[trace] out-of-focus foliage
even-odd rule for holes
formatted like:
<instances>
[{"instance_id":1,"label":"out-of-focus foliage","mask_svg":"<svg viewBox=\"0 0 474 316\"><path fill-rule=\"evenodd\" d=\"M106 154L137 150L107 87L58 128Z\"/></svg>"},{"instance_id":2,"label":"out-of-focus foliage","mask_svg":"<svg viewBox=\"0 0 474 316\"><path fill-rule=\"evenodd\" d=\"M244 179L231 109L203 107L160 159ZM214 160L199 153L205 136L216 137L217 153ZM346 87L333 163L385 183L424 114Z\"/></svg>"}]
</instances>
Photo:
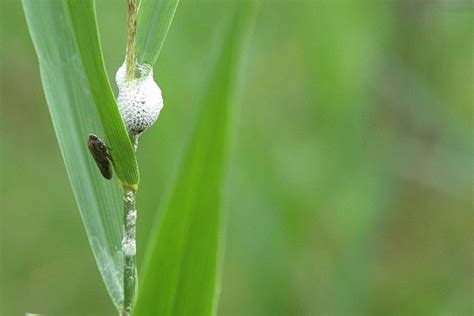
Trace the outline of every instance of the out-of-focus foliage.
<instances>
[{"instance_id":1,"label":"out-of-focus foliage","mask_svg":"<svg viewBox=\"0 0 474 316\"><path fill-rule=\"evenodd\" d=\"M472 313L472 222L472 177L473 33L474 7L467 1L328 1L264 1L247 54L242 88L236 96L240 106L230 172L227 179L228 234L219 314L265 315L284 314L406 314L431 315ZM19 2L6 0L1 5L1 185L0 314L32 312L51 314L86 313L115 314L93 261L61 159L41 88L36 60ZM164 93L165 107L156 125L142 137L138 157L141 173L141 187L138 199L139 219L139 244L144 244L163 192L170 181L191 126L195 123L197 101L208 66L208 44L218 19L226 12L214 2L182 1L155 69L155 77ZM98 19L109 77L123 61L126 36L126 7L110 1L98 1Z\"/></svg>"}]
</instances>

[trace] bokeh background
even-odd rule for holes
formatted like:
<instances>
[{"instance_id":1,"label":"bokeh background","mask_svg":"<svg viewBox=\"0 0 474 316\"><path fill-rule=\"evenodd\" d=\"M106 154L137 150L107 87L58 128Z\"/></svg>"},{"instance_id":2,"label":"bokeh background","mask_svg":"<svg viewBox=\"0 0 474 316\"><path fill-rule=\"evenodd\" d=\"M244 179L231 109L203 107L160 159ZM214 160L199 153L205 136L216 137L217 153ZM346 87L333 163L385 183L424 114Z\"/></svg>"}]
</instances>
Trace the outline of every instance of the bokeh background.
<instances>
[{"instance_id":1,"label":"bokeh background","mask_svg":"<svg viewBox=\"0 0 474 316\"><path fill-rule=\"evenodd\" d=\"M473 63L474 7L471 1L422 1L290 0L263 2L247 47L236 101L232 156L227 184L228 232L219 315L472 315L474 292L473 139L474 67ZM0 315L20 315L26 312L60 315L116 315L97 271L70 187L43 96L36 56L27 30L20 1L1 0L0 80L1 84L0 267ZM140 258L161 198L170 180L196 116L195 106L207 71L209 51L225 9L219 1L183 1L180 6L155 69L155 77L164 92L165 107L157 124L143 136L138 154L142 177L139 199L139 254ZM124 58L126 34L126 1L97 0L97 11L105 59L110 79Z\"/></svg>"}]
</instances>

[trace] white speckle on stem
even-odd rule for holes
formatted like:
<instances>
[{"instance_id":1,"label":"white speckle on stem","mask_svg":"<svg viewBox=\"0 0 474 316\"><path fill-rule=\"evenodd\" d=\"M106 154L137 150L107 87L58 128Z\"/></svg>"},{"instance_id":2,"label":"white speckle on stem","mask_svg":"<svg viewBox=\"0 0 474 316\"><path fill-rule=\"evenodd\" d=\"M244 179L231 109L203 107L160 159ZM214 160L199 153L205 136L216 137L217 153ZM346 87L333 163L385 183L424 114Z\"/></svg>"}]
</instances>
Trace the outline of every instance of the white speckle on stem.
<instances>
[{"instance_id":1,"label":"white speckle on stem","mask_svg":"<svg viewBox=\"0 0 474 316\"><path fill-rule=\"evenodd\" d=\"M126 218L126 222L124 223L125 227L127 227L130 229L125 229L126 233L124 235L122 242L122 250L124 255L127 256L135 256L136 252L136 246L135 231L137 215L137 210L133 210L128 213Z\"/></svg>"},{"instance_id":2,"label":"white speckle on stem","mask_svg":"<svg viewBox=\"0 0 474 316\"><path fill-rule=\"evenodd\" d=\"M124 197L124 202L129 203L134 203L135 201L135 193L131 191L129 191L129 193L128 191Z\"/></svg>"}]
</instances>

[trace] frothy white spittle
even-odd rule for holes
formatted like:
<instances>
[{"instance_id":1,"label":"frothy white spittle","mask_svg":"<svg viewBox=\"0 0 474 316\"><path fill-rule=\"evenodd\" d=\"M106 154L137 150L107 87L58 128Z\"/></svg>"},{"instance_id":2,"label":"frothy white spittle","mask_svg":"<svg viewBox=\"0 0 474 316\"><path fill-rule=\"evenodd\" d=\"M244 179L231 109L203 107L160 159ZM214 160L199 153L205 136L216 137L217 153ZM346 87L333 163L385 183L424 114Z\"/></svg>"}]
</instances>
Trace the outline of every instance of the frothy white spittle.
<instances>
[{"instance_id":1,"label":"frothy white spittle","mask_svg":"<svg viewBox=\"0 0 474 316\"><path fill-rule=\"evenodd\" d=\"M127 239L123 239L125 240L122 243L122 250L124 255L129 257L131 256L135 256L136 252L136 245L134 240Z\"/></svg>"},{"instance_id":2,"label":"frothy white spittle","mask_svg":"<svg viewBox=\"0 0 474 316\"><path fill-rule=\"evenodd\" d=\"M120 113L129 133L133 135L139 135L148 128L156 121L163 106L163 100L161 91L157 84L153 78L153 70L151 66L147 65L141 65L137 66L137 79L128 82L126 76L126 64L124 63L118 70L116 74L116 81L119 91L117 102Z\"/></svg>"},{"instance_id":3,"label":"frothy white spittle","mask_svg":"<svg viewBox=\"0 0 474 316\"><path fill-rule=\"evenodd\" d=\"M125 256L135 256L136 252L136 241L135 237L136 233L135 229L136 226L137 212L136 210L132 210L127 214L126 221L124 224L128 229L125 230L126 232L123 238L122 243L122 251Z\"/></svg>"},{"instance_id":4,"label":"frothy white spittle","mask_svg":"<svg viewBox=\"0 0 474 316\"><path fill-rule=\"evenodd\" d=\"M131 191L129 191L129 193L128 191L124 197L124 201L128 203L132 203L135 202L135 193Z\"/></svg>"},{"instance_id":5,"label":"frothy white spittle","mask_svg":"<svg viewBox=\"0 0 474 316\"><path fill-rule=\"evenodd\" d=\"M128 213L130 214L127 214L127 225L129 225L135 227L136 223L137 215L137 211L135 210L133 210Z\"/></svg>"}]
</instances>

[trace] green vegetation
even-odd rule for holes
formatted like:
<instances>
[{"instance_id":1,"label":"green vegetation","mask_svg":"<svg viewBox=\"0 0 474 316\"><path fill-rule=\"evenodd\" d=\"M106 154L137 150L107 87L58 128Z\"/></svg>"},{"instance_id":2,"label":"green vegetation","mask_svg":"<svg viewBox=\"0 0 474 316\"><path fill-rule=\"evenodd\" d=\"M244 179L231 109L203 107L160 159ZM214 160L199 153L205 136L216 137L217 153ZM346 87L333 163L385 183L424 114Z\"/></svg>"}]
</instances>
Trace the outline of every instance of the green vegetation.
<instances>
[{"instance_id":1,"label":"green vegetation","mask_svg":"<svg viewBox=\"0 0 474 316\"><path fill-rule=\"evenodd\" d=\"M121 299L122 182L129 188L140 181L137 197L137 263L139 275L136 315L150 311L176 314L195 311L225 315L381 315L472 315L472 156L473 63L472 59L473 11L470 5L447 1L263 1L251 33L249 24L255 11L241 4L250 2L182 1L176 11L176 2L142 0L137 29L137 61L154 64L154 76L162 90L165 106L156 124L141 137L139 150L135 154L115 106L113 76L124 60L127 41L127 4L103 0L96 2L97 20L93 20L91 1L24 1L26 13L18 1L3 1L0 12L2 47L0 54L1 97L0 178L0 314L73 314L116 315ZM86 147L87 135L92 132L104 139L118 157L113 181L103 180Z\"/></svg>"},{"instance_id":2,"label":"green vegetation","mask_svg":"<svg viewBox=\"0 0 474 316\"><path fill-rule=\"evenodd\" d=\"M105 71L95 20L94 1L37 1L24 0L26 16L38 56L46 96L57 134L86 230L102 276L114 304L123 316L131 313L137 285L135 255L136 221L137 215L135 194L138 189L138 168L131 141L137 136L128 135L114 99ZM226 158L228 115L236 70L244 12L237 15L232 25L220 35L225 39L220 53L216 55L201 105L201 113L197 127L190 139L189 147L168 206L164 206L164 218L152 234L149 261L138 296L139 302L137 314L146 314L155 310L167 314L178 312L209 314L217 305L217 282L222 249L221 190ZM127 80L135 80L135 54L139 55L138 62L155 63L178 2L167 2L163 11L163 1L145 1L137 14L136 1L129 1ZM86 137L97 130L104 131L109 144L115 171L123 186L124 214L117 205L121 200L113 183L106 183L98 176L95 166L91 166L85 143ZM78 111L85 103L90 111ZM135 31L140 44L135 50ZM66 83L59 88L56 84L57 80ZM245 10L228 8L231 13ZM170 283L162 282L162 278L170 278ZM150 24L138 23L142 18ZM199 270L199 279L192 274ZM202 226L202 218L206 219L206 226ZM97 129L90 129L93 121ZM208 238L195 237L203 234Z\"/></svg>"}]
</instances>

